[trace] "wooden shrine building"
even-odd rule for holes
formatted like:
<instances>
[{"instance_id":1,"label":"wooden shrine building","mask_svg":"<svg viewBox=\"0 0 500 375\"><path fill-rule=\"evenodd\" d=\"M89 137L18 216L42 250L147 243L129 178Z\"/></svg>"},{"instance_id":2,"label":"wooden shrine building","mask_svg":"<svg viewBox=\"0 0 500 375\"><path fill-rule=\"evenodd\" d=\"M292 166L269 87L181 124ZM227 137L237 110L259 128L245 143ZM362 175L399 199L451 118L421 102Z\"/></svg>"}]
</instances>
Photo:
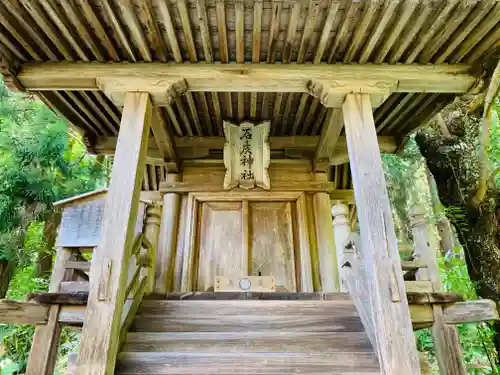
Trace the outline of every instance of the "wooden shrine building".
<instances>
[{"instance_id":1,"label":"wooden shrine building","mask_svg":"<svg viewBox=\"0 0 500 375\"><path fill-rule=\"evenodd\" d=\"M26 375L52 375L61 325L83 326L76 368L77 375L144 374L363 374L416 375L422 371L412 330L432 326L441 374L466 374L454 324L499 318L492 301L461 302L458 295L442 292L434 249L429 248L426 217L418 208L413 215L414 244L412 261L401 261L379 153L401 150L408 136L459 95L480 92L489 79L488 62L500 48L500 2L491 0L0 0L0 69L9 88L34 94L81 132L90 153L115 155L109 190L59 204L64 207L57 257L49 291L24 303L3 301L2 306L16 306L16 314L1 319L38 324ZM63 219L94 220L99 212L99 226L73 226ZM82 243L83 227L97 243ZM350 234L358 221L360 235Z\"/></svg>"}]
</instances>

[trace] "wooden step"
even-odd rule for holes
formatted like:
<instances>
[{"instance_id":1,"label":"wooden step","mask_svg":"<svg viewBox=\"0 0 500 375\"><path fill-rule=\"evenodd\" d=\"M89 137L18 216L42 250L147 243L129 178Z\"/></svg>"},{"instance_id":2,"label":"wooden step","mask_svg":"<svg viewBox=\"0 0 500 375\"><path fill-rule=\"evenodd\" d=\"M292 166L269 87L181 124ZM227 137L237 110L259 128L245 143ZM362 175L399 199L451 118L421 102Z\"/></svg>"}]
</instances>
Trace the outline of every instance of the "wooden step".
<instances>
[{"instance_id":1,"label":"wooden step","mask_svg":"<svg viewBox=\"0 0 500 375\"><path fill-rule=\"evenodd\" d=\"M354 352L373 353L372 346L365 332L302 332L284 331L280 332L266 331L251 331L247 332L129 332L123 350L125 352L146 352L213 353L245 353L285 352L304 353L318 352L329 354L344 352Z\"/></svg>"},{"instance_id":2,"label":"wooden step","mask_svg":"<svg viewBox=\"0 0 500 375\"><path fill-rule=\"evenodd\" d=\"M263 375L278 375L296 373L301 373L309 375L346 375L350 374L365 375L380 375L379 366L375 356L371 353L361 353L339 352L332 354L320 353L165 353L143 352L121 352L118 357L115 374L124 375L154 374L163 375L244 375L248 374Z\"/></svg>"},{"instance_id":3,"label":"wooden step","mask_svg":"<svg viewBox=\"0 0 500 375\"><path fill-rule=\"evenodd\" d=\"M277 330L290 331L329 332L360 332L364 330L357 312L352 302L346 298L336 301L277 301L261 300L225 301L144 301L131 327L131 331L145 332L197 332L250 331L254 330L261 331Z\"/></svg>"}]
</instances>

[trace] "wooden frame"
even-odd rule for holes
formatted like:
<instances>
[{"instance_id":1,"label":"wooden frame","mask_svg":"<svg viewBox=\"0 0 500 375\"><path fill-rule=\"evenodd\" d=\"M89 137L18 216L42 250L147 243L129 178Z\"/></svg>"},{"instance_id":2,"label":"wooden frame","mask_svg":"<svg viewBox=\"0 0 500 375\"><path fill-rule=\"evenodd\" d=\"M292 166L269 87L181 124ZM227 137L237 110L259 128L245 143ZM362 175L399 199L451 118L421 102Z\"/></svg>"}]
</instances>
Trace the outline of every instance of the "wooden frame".
<instances>
[{"instance_id":1,"label":"wooden frame","mask_svg":"<svg viewBox=\"0 0 500 375\"><path fill-rule=\"evenodd\" d=\"M300 202L300 210L298 206L296 212L299 223L306 223L300 226L301 231L307 228L307 213L305 209L305 192L267 191L226 191L217 193L203 192L192 192L187 195L187 206L184 229L183 258L183 266L181 286L181 291L190 293L193 289L193 280L196 253L195 252L197 237L197 230L199 210L200 203L217 201L222 202L243 201L242 218L242 222L248 222L248 217L245 218L245 213L248 214L248 210L243 209L251 201L262 202L283 201L296 202ZM312 290L312 272L306 272L302 277L300 285L307 290ZM307 253L311 254L308 246L302 240L299 244L299 251L301 258L301 265ZM243 234L243 241L247 241L243 249L248 249L248 235ZM306 262L301 266L311 270L309 254L309 263Z\"/></svg>"}]
</instances>

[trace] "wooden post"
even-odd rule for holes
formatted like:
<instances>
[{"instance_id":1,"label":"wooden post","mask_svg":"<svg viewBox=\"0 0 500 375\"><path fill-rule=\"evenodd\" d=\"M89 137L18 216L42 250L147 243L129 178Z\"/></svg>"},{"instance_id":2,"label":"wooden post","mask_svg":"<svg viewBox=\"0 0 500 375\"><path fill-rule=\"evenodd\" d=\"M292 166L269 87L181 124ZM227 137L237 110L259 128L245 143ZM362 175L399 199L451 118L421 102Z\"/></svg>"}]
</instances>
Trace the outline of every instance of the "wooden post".
<instances>
[{"instance_id":1,"label":"wooden post","mask_svg":"<svg viewBox=\"0 0 500 375\"><path fill-rule=\"evenodd\" d=\"M364 263L367 276L367 284L370 289L371 307L377 345L377 352L382 374L387 375L420 375L419 363L402 272L393 220L382 165L369 94L347 94L343 106L345 130L361 236Z\"/></svg>"},{"instance_id":2,"label":"wooden post","mask_svg":"<svg viewBox=\"0 0 500 375\"><path fill-rule=\"evenodd\" d=\"M143 268L143 272L147 274L147 281L148 285L146 289L146 293L153 292L155 281L155 268L159 237L161 218L161 207L159 203L155 202L149 205L148 204L144 229L145 238L151 243L152 247L151 251L148 254L148 261L149 267Z\"/></svg>"},{"instance_id":3,"label":"wooden post","mask_svg":"<svg viewBox=\"0 0 500 375\"><path fill-rule=\"evenodd\" d=\"M126 93L110 184L104 211L100 243L94 254L91 270L91 279L88 302L85 314L80 349L77 362L77 375L113 375L118 348L120 328L128 276L127 271L132 249L141 186L143 178L145 159L150 130L150 121L152 113L151 101L148 92Z\"/></svg>"},{"instance_id":4,"label":"wooden post","mask_svg":"<svg viewBox=\"0 0 500 375\"><path fill-rule=\"evenodd\" d=\"M26 371L26 375L52 375L53 373L58 350L61 327L58 321L59 305L50 306L47 324L43 325L37 325L32 343L32 347L29 357ZM73 255L72 250L67 248L58 248L57 251L48 292L58 292L61 284L65 279L66 271L65 266L67 261L71 259Z\"/></svg>"},{"instance_id":5,"label":"wooden post","mask_svg":"<svg viewBox=\"0 0 500 375\"><path fill-rule=\"evenodd\" d=\"M333 227L336 251L337 255L337 267L339 276L340 292L346 293L347 289L344 282L345 279L343 270L343 266L347 260L344 256L345 248L349 237L350 229L350 225L348 216L349 212L348 206L342 203L338 203L333 206L331 211L333 219Z\"/></svg>"},{"instance_id":6,"label":"wooden post","mask_svg":"<svg viewBox=\"0 0 500 375\"><path fill-rule=\"evenodd\" d=\"M173 278L175 266L175 261L179 223L180 203L181 198L179 193L166 193L163 197L163 203L161 223L156 262L155 282L154 293L164 293L173 291ZM177 182L181 180L180 175L167 173L166 182Z\"/></svg>"},{"instance_id":7,"label":"wooden post","mask_svg":"<svg viewBox=\"0 0 500 375\"><path fill-rule=\"evenodd\" d=\"M339 292L339 280L336 255L335 250L335 243L332 226L333 226L331 214L331 202L328 193L320 192L313 195L313 207L315 222L318 253L322 291L325 292ZM316 180L327 180L325 173L316 173Z\"/></svg>"},{"instance_id":8,"label":"wooden post","mask_svg":"<svg viewBox=\"0 0 500 375\"><path fill-rule=\"evenodd\" d=\"M434 322L431 331L433 338L440 374L445 375L463 375L467 374L461 351L458 332L455 326L444 323L443 311L441 305L434 304L433 308ZM424 262L428 267L418 270L416 276L417 280L428 280L432 281L435 292L442 291L439 268L436 259L436 252L430 247L429 242L430 234L428 228L425 207L418 205L412 208L411 217L411 224L414 241L414 254L415 258Z\"/></svg>"}]
</instances>

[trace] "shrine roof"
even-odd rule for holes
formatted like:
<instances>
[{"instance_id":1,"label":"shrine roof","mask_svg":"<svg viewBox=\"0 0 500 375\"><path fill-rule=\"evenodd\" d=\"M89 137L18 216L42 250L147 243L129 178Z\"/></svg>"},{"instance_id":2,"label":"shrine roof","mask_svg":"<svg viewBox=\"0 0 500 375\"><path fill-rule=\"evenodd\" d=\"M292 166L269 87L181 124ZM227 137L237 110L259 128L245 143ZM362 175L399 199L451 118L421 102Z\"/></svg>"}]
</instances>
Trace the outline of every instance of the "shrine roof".
<instances>
[{"instance_id":1,"label":"shrine roof","mask_svg":"<svg viewBox=\"0 0 500 375\"><path fill-rule=\"evenodd\" d=\"M377 66L409 64L466 64L475 69L500 47L500 2L491 0L421 0L295 0L59 0L3 0L0 4L0 69L8 85L32 91L83 133L90 148L96 150L101 139L116 137L120 122L121 108L100 89L68 89L40 90L22 87L22 79L17 79L25 67L50 62L159 62L181 64L220 64L243 63L306 65L343 64ZM159 108L158 113L171 134L177 137L192 136L221 136L222 120L235 122L272 120L272 136L320 136L323 127L333 115L333 111L323 106L318 98L303 92L270 92L256 90L251 92L189 91L170 105ZM454 98L454 92L391 92L374 110L377 133L401 139L434 116L440 109ZM150 170L160 179L165 169L154 167ZM73 79L79 83L78 73Z\"/></svg>"}]
</instances>

